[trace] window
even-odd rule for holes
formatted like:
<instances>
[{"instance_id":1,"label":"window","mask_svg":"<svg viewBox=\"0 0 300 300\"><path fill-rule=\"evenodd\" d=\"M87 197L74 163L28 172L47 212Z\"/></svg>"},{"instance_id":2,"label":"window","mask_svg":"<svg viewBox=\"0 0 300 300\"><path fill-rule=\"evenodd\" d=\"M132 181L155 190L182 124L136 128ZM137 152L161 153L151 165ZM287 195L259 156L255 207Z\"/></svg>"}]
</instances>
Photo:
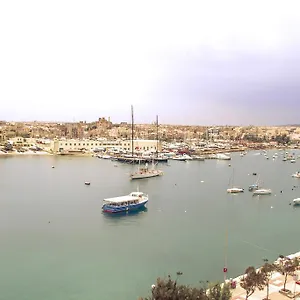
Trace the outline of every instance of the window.
<instances>
[{"instance_id":1,"label":"window","mask_svg":"<svg viewBox=\"0 0 300 300\"><path fill-rule=\"evenodd\" d=\"M69 145L72 146L71 142Z\"/></svg>"},{"instance_id":2,"label":"window","mask_svg":"<svg viewBox=\"0 0 300 300\"><path fill-rule=\"evenodd\" d=\"M65 143L65 147L66 146L69 144Z\"/></svg>"}]
</instances>

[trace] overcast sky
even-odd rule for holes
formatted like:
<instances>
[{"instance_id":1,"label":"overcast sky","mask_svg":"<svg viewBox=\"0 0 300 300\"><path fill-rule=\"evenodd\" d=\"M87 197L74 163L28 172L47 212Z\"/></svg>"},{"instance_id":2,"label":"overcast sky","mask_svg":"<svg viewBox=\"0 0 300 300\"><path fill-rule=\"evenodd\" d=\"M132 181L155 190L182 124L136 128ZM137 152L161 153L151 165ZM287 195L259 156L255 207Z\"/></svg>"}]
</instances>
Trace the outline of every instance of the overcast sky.
<instances>
[{"instance_id":1,"label":"overcast sky","mask_svg":"<svg viewBox=\"0 0 300 300\"><path fill-rule=\"evenodd\" d=\"M68 0L35 1L0 1L0 119L5 120L91 121L110 116L113 122L130 121L130 104L134 106L136 123L146 123L154 121L157 114L161 123L182 124L217 125L229 124L238 125L263 125L300 123L300 1L252 0L248 1L154 0L84 1Z\"/></svg>"}]
</instances>

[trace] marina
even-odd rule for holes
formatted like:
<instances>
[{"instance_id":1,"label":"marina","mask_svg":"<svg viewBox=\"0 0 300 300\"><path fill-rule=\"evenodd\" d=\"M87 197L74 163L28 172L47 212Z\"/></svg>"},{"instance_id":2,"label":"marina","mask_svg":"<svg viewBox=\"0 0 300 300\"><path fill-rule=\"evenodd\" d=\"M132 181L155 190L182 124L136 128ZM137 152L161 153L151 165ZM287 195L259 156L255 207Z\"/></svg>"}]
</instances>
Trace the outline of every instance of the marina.
<instances>
[{"instance_id":1,"label":"marina","mask_svg":"<svg viewBox=\"0 0 300 300\"><path fill-rule=\"evenodd\" d=\"M142 295L147 295L151 285L157 277L175 274L179 270L183 272L179 282L195 285L201 280L223 281L224 254L229 277L235 278L251 265L260 266L264 258L274 261L281 254L286 255L299 251L298 233L300 213L299 206L293 204L293 200L300 197L299 179L290 176L299 170L299 159L292 165L282 161L283 153L277 150L279 158L266 160L260 151L250 151L241 157L239 152L231 154L230 169L226 160L209 159L204 163L192 160L184 162L171 160L166 164L159 164L164 176L140 180L128 180L128 176L137 169L137 165L125 164L113 160L94 157L40 156L21 156L1 157L0 162L2 172L0 193L1 197L0 221L2 268L1 278L3 300L21 299L25 293L31 300L46 299L64 299L70 294L76 299L95 299L135 299ZM129 194L137 189L150 196L147 207L136 212L111 214L102 212L103 200ZM252 192L248 192L248 187L255 182L254 173L264 181L264 186L272 190L272 195L252 197ZM237 195L225 192L234 169L234 184L246 191ZM64 289L53 290L53 286L63 285ZM268 157L274 156L275 151L268 151ZM31 289L32 282L41 283ZM92 184L88 187L84 184L87 180ZM45 291L49 291L49 297L44 297ZM119 288L114 287L117 280Z\"/></svg>"}]
</instances>

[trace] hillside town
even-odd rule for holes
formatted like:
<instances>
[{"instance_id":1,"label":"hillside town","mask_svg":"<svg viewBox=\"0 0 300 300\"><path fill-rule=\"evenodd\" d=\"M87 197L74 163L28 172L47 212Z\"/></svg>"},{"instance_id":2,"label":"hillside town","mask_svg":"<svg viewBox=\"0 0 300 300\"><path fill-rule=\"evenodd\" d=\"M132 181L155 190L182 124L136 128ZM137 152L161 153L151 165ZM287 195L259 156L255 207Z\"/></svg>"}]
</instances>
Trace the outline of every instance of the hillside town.
<instances>
[{"instance_id":1,"label":"hillside town","mask_svg":"<svg viewBox=\"0 0 300 300\"><path fill-rule=\"evenodd\" d=\"M281 147L297 148L300 143L300 126L263 127L251 126L215 126L211 127L203 126L169 125L156 123L148 124L135 124L132 133L132 124L126 122L114 123L108 118L101 117L97 121L89 123L85 121L71 123L43 122L12 122L0 121L0 154L32 152L30 153L42 152L50 154L91 154L97 152L131 153L140 150L155 152L160 152L167 149L175 149L179 151L183 149L192 150L198 153L210 153L240 151L251 149L261 149Z\"/></svg>"}]
</instances>

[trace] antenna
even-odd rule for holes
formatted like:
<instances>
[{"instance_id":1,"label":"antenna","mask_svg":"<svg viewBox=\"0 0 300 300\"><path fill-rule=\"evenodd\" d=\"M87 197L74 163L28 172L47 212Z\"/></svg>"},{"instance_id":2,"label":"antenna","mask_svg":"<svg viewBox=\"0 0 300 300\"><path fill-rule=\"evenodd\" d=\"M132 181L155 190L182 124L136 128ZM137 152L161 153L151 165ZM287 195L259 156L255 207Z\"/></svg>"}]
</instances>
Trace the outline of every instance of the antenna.
<instances>
[{"instance_id":1,"label":"antenna","mask_svg":"<svg viewBox=\"0 0 300 300\"><path fill-rule=\"evenodd\" d=\"M131 119L132 117L131 124L131 140L132 154L132 158L134 154L134 141L133 143L134 135L134 120L133 111L133 107L131 104Z\"/></svg>"},{"instance_id":2,"label":"antenna","mask_svg":"<svg viewBox=\"0 0 300 300\"><path fill-rule=\"evenodd\" d=\"M156 126L157 132L155 133L157 133L156 137L157 141L156 152L156 157L158 157L158 148L159 144L158 133L158 114L156 117Z\"/></svg>"}]
</instances>

